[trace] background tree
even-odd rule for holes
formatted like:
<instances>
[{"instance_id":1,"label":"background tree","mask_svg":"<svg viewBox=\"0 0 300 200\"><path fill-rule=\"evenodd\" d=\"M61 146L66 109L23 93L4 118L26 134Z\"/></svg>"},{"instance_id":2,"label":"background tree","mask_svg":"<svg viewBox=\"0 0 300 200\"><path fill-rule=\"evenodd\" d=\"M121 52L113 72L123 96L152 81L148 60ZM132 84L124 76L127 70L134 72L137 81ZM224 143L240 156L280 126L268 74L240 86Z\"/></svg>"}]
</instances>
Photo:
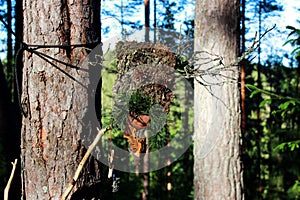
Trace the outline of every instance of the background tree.
<instances>
[{"instance_id":1,"label":"background tree","mask_svg":"<svg viewBox=\"0 0 300 200\"><path fill-rule=\"evenodd\" d=\"M23 39L26 44L39 45L50 45L25 51L23 59L24 63L23 68L22 99L21 99L23 114L21 140L21 151L22 197L28 199L59 199L73 175L86 150L81 141L80 134L88 127L84 120L88 106L92 108L96 105L88 105L87 100L91 97L84 85L88 85L89 78L92 73L101 75L99 69L91 73L89 66L85 65L75 69L61 63L56 60L77 66L88 54L87 48L93 49L93 45L84 48L69 45L82 44L99 44L100 40L100 1L54 1L48 2L40 1L24 0L23 6L24 16L24 35ZM80 177L71 196L72 199L84 199L101 198L101 164L91 157ZM42 55L45 55L58 59L53 61Z\"/></svg>"},{"instance_id":2,"label":"background tree","mask_svg":"<svg viewBox=\"0 0 300 200\"><path fill-rule=\"evenodd\" d=\"M260 92L263 98L259 105L263 114L262 122L264 126L262 139L263 145L261 170L263 175L261 181L263 187L261 193L256 186L252 186L247 183L246 193L246 197L252 199L282 199L284 198L293 199L300 195L297 187L297 183L299 179L299 162L295 158L299 156L299 127L296 121L299 119L299 100L295 95L296 87L296 70L284 66L279 62L275 60L272 62L268 62L267 66L262 66L263 89L257 89L257 87L252 85L254 82L250 75L247 79L247 82L251 88L252 92L249 91L247 96L252 97ZM258 171L253 166L257 161L255 157L256 150L255 145L255 137L249 133L256 131L254 124L255 117L253 114L247 116L247 122L249 125L247 132L249 134L245 141L248 148L246 152L245 162L246 180L253 181L252 184L258 181L257 177ZM247 99L249 112L255 109L253 99ZM248 145L252 142L252 146ZM249 147L253 147L251 151Z\"/></svg>"},{"instance_id":3,"label":"background tree","mask_svg":"<svg viewBox=\"0 0 300 200\"><path fill-rule=\"evenodd\" d=\"M256 119L257 127L256 140L257 150L257 168L258 176L257 174L258 182L258 188L257 190L261 200L262 198L263 189L265 186L262 180L264 175L262 169L265 162L262 161L262 151L265 151L264 150L261 143L261 139L263 136L263 131L261 107L257 106L257 121ZM255 11L258 16L258 34L261 35L262 33L263 24L262 20L267 18L267 14L271 15L274 14L274 11L278 11L282 10L282 7L277 4L276 0L260 0L254 2L255 6ZM261 69L262 65L262 59L261 61L262 53L261 42L260 40L258 45L257 52L257 63L256 67L257 73L257 87L260 88L262 87ZM255 99L257 103L258 106L261 101L262 101L262 97L258 94Z\"/></svg>"},{"instance_id":4,"label":"background tree","mask_svg":"<svg viewBox=\"0 0 300 200\"><path fill-rule=\"evenodd\" d=\"M13 71L13 50L12 37L12 33L11 31L7 31L7 73L9 77L9 87L10 91L14 91L12 89L14 88L13 85L14 76ZM8 0L6 1L7 5L7 12L6 14L7 24L10 29L12 29L12 13L13 9L12 8L12 1L10 0Z\"/></svg>"},{"instance_id":5,"label":"background tree","mask_svg":"<svg viewBox=\"0 0 300 200\"><path fill-rule=\"evenodd\" d=\"M8 109L11 108L7 105L10 105L10 97L4 73L2 62L0 60L0 90L2 91L2 95L0 99L0 143L1 141L0 150L0 160L1 164L0 173L0 177L5 181L1 182L0 187L1 191L4 191L5 185L5 183L8 179L8 173L7 167L10 165L6 164L6 163L8 159L4 156L8 153L5 149L6 145L4 145L7 138L7 135L9 135L10 130L10 117L9 113L12 112ZM2 194L1 192L0 197L3 198L3 192Z\"/></svg>"},{"instance_id":6,"label":"background tree","mask_svg":"<svg viewBox=\"0 0 300 200\"><path fill-rule=\"evenodd\" d=\"M243 199L243 181L240 154L240 120L239 91L237 79L238 77L238 68L233 67L230 71L222 72L224 76L232 78L222 83L211 77L207 77L207 82L202 79L198 79L194 82L195 88L195 93L194 100L195 104L194 141L194 186L195 188L194 199ZM208 51L208 60L211 54L223 57L225 66L237 60L238 54L238 36L239 28L238 24L239 2L230 0L214 1L203 1L198 0L196 3L195 28L195 52L199 54L201 60L201 51ZM213 65L214 63L207 67L196 62L196 69L205 70ZM212 83L208 86L203 86L208 82Z\"/></svg>"}]
</instances>

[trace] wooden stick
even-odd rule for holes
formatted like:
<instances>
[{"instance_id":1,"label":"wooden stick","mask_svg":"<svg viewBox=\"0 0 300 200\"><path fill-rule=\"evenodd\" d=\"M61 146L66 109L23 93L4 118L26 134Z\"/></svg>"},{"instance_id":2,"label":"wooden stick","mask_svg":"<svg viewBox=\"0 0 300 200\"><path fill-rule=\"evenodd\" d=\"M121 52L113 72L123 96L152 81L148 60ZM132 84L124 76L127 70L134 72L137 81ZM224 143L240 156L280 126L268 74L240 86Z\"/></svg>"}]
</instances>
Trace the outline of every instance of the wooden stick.
<instances>
[{"instance_id":1,"label":"wooden stick","mask_svg":"<svg viewBox=\"0 0 300 200\"><path fill-rule=\"evenodd\" d=\"M99 142L101 138L110 128L111 127L106 127L106 128L99 130L97 127L98 133L92 144L89 147L83 158L79 164L79 165L73 177L70 181L67 188L66 189L61 198L61 200L66 200L68 196L72 190L75 185L77 181L81 171L82 171L83 167L85 164L91 153L96 146L98 142Z\"/></svg>"},{"instance_id":2,"label":"wooden stick","mask_svg":"<svg viewBox=\"0 0 300 200\"><path fill-rule=\"evenodd\" d=\"M108 165L109 163L109 169L108 176L109 180L112 176L113 174L114 165L113 164L114 153L114 149L112 149L111 151L111 155L110 153L109 158L108 163L109 161Z\"/></svg>"},{"instance_id":3,"label":"wooden stick","mask_svg":"<svg viewBox=\"0 0 300 200\"><path fill-rule=\"evenodd\" d=\"M9 188L10 190L11 183L14 176L15 171L17 164L17 160L19 159L15 159L15 161L10 163L13 165L13 166L10 177L4 191L4 200L8 200Z\"/></svg>"}]
</instances>

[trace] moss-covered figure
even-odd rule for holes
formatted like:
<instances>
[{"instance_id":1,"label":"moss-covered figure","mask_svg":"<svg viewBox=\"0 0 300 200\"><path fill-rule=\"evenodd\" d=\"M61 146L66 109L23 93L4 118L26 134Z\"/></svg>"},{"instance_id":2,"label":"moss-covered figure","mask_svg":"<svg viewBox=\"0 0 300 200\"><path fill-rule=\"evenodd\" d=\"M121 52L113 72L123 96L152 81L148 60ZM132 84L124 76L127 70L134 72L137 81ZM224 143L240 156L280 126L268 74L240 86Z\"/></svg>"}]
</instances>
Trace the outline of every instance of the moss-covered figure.
<instances>
[{"instance_id":1,"label":"moss-covered figure","mask_svg":"<svg viewBox=\"0 0 300 200\"><path fill-rule=\"evenodd\" d=\"M163 128L167 115L170 111L170 104L175 99L175 94L171 91L175 89L175 80L174 71L177 57L169 48L161 44L156 44L145 42L130 42L123 41L116 44L118 74L117 79L113 87L113 92L115 95L115 105L113 109L114 118L122 130L124 130L124 136L130 143L130 150L137 158L141 152L146 149L143 146L145 140L151 133Z\"/></svg>"}]
</instances>

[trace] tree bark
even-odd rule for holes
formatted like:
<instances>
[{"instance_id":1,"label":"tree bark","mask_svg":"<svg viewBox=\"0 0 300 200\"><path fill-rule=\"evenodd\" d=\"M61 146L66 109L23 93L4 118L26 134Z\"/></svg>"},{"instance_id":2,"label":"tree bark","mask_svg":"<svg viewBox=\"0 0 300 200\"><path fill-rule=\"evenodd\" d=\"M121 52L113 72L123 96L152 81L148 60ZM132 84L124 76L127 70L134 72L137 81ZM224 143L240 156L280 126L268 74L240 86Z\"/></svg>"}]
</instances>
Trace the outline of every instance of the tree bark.
<instances>
[{"instance_id":1,"label":"tree bark","mask_svg":"<svg viewBox=\"0 0 300 200\"><path fill-rule=\"evenodd\" d=\"M194 147L194 153L195 157L194 162L194 184L195 188L194 199L200 200L201 199L244 199L243 194L243 180L240 156L240 95L238 85L238 68L232 67L231 71L225 71L221 72L223 75L232 77L221 84L204 86L195 81L195 92L194 96L195 116L194 129L195 133L194 138L195 142ZM237 60L238 53L239 25L238 17L239 11L238 1L226 0L196 0L195 30L195 52L203 50L224 57L223 61L225 66ZM213 81L219 81L212 75L209 79Z\"/></svg>"},{"instance_id":2,"label":"tree bark","mask_svg":"<svg viewBox=\"0 0 300 200\"><path fill-rule=\"evenodd\" d=\"M88 85L90 74L89 65L83 65L78 69L73 69L54 61L54 66L37 56L37 54L25 51L23 59L24 63L22 87L22 106L24 113L22 121L21 148L22 192L22 198L31 200L50 199L59 199L66 188L86 150L81 141L80 135L86 127L84 119L89 102L86 100L90 97L87 88L82 85ZM68 1L64 0L42 1L24 0L23 6L24 16L24 36L23 41L28 44L53 45L85 44L95 42L100 42L100 1L89 0L81 1L76 0ZM99 192L101 188L95 188L101 177L100 163L90 157L89 163L83 171L80 179L69 199L86 199L99 198ZM43 48L36 50L62 61L77 66L88 54L86 48L67 48ZM66 72L70 77L63 73L58 68Z\"/></svg>"}]
</instances>

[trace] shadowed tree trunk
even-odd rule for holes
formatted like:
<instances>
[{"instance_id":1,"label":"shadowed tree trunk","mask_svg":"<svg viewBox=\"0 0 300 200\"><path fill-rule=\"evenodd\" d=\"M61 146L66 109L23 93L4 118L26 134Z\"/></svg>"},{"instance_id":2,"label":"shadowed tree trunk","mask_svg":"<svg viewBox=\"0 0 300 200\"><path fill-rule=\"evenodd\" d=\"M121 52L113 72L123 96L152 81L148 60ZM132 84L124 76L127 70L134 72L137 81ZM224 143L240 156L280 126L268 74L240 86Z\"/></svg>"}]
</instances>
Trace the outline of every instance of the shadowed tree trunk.
<instances>
[{"instance_id":1,"label":"shadowed tree trunk","mask_svg":"<svg viewBox=\"0 0 300 200\"><path fill-rule=\"evenodd\" d=\"M10 149L8 141L10 136L13 124L11 122L12 118L11 117L11 97L9 91L7 82L5 76L3 66L1 60L0 61L0 89L1 93L0 104L0 159L2 162L6 162L6 165L1 167L5 169L10 169L11 167L10 162L12 161L10 155ZM2 179L5 177L9 178L9 170L6 171L2 170L4 171L0 174ZM5 184L3 180L3 186L2 184L0 185L2 190L0 191L4 191ZM3 198L3 193L0 193L0 198Z\"/></svg>"},{"instance_id":2,"label":"shadowed tree trunk","mask_svg":"<svg viewBox=\"0 0 300 200\"><path fill-rule=\"evenodd\" d=\"M195 131L194 158L194 184L195 188L194 199L198 200L221 199L243 199L243 181L240 154L240 94L238 86L238 67L232 67L231 70L225 70L220 73L229 78L225 78L220 76L206 76L208 86L204 86L195 81L195 94L194 98L195 108L195 120L194 125ZM238 19L239 9L239 1L225 0L196 0L195 30L195 52L204 50L210 53L220 56L224 58L222 62L227 65L237 60L238 53L239 25ZM205 70L205 66L202 66L201 70ZM196 79L200 82L204 79ZM206 57L212 55L206 54Z\"/></svg>"},{"instance_id":3,"label":"shadowed tree trunk","mask_svg":"<svg viewBox=\"0 0 300 200\"><path fill-rule=\"evenodd\" d=\"M22 192L22 197L29 200L52 199L59 199L65 190L86 150L81 141L80 134L88 127L84 123L87 107L93 106L87 101L90 96L87 89L84 85L89 85L90 77L90 65L80 65L80 69L75 69L54 61L55 67L33 53L25 50L23 58L22 106L24 114L22 119L21 148ZM24 18L24 34L23 41L28 44L51 45L67 45L93 43L100 43L100 1L92 0L78 1L54 0L50 1L34 0L24 0L23 4ZM94 158L90 158L71 194L69 199L99 199L101 195L101 165ZM64 62L77 66L88 54L87 49L82 47L67 47L63 48L43 48L36 50ZM100 69L95 73L100 75ZM62 70L70 76L64 74Z\"/></svg>"},{"instance_id":4,"label":"shadowed tree trunk","mask_svg":"<svg viewBox=\"0 0 300 200\"><path fill-rule=\"evenodd\" d=\"M6 81L1 60L0 61L0 89L1 93L0 104L0 130L1 154L1 158L5 159L6 165L1 167L11 170L11 163L14 159L19 158L20 152L19 146L20 146L19 132L20 128L19 122L17 118L18 113L16 111L14 106L11 101L11 92L8 87L9 84ZM9 199L18 199L20 196L20 173L17 173L20 169L18 165L12 184L14 185L10 189L9 195ZM9 175L9 170L7 174L0 174L6 177L8 181Z\"/></svg>"},{"instance_id":5,"label":"shadowed tree trunk","mask_svg":"<svg viewBox=\"0 0 300 200\"><path fill-rule=\"evenodd\" d=\"M10 92L14 89L14 81L13 66L13 56L12 39L12 32L9 30L7 30L7 67L6 65L7 69L8 84ZM7 25L9 29L12 29L12 4L11 0L7 0Z\"/></svg>"},{"instance_id":6,"label":"shadowed tree trunk","mask_svg":"<svg viewBox=\"0 0 300 200\"><path fill-rule=\"evenodd\" d=\"M17 54L20 48L23 36L23 5L22 7L23 0L19 0L15 2L15 6L14 11L15 9L15 33L16 35L14 49L14 56L17 56ZM17 79L19 83L21 83L22 75L22 70L20 67L22 66L22 57L20 56L17 58L19 59L14 61L18 63L15 67L19 67L20 69L17 69L18 74L15 74L15 84L13 96L14 100L14 103L18 105L16 106L19 107L17 86L16 85L16 81ZM20 119L20 113L18 113L18 121L22 121Z\"/></svg>"},{"instance_id":7,"label":"shadowed tree trunk","mask_svg":"<svg viewBox=\"0 0 300 200\"><path fill-rule=\"evenodd\" d=\"M259 104L262 100L262 98L261 94L259 94L256 96L257 108L257 125L256 123L257 129L256 147L257 149L257 169L258 187L258 191L259 199L262 200L263 187L261 177L261 160L262 162L261 153L261 139L263 135L261 123L262 122L261 117L261 107L260 109ZM262 88L261 74L261 43L259 40L258 49L258 54L257 73L257 86L258 88ZM260 37L261 34L262 24L262 4L261 0L259 2L259 8L258 12L259 18L259 29L258 33Z\"/></svg>"},{"instance_id":8,"label":"shadowed tree trunk","mask_svg":"<svg viewBox=\"0 0 300 200\"><path fill-rule=\"evenodd\" d=\"M144 0L145 16L145 41L148 42L149 42L149 38L150 18L150 1L148 0ZM150 187L150 173L148 172L143 174L143 188L142 199L144 200L148 200L150 195L149 193ZM148 171L149 167L149 140L150 139L146 138L146 151L145 155L143 159L144 170L147 171Z\"/></svg>"}]
</instances>

